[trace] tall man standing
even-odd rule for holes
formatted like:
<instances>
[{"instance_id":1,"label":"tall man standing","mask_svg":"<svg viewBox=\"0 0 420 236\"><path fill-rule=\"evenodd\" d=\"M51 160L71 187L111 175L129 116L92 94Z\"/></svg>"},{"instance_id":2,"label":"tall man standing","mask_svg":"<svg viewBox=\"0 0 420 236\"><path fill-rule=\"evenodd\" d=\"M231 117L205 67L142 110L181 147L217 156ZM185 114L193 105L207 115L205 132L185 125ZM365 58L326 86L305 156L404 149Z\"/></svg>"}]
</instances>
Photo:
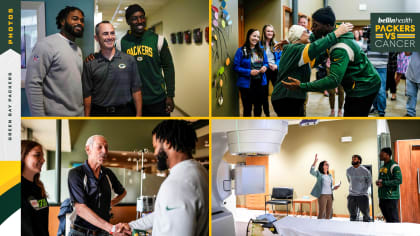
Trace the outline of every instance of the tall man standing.
<instances>
[{"instance_id":1,"label":"tall man standing","mask_svg":"<svg viewBox=\"0 0 420 236\"><path fill-rule=\"evenodd\" d=\"M68 183L70 198L77 214L74 224L71 225L70 236L77 236L82 235L91 236L96 235L100 236L119 235L125 235L116 231L120 231L118 225L113 225L109 223L111 217L110 212L110 208L122 200L126 196L126 191L111 170L102 166L107 156L108 150L108 144L105 138L100 135L93 135L86 141L85 149L89 159L82 165L70 170L68 177ZM118 195L111 200L112 192L114 192Z\"/></svg>"},{"instance_id":2,"label":"tall man standing","mask_svg":"<svg viewBox=\"0 0 420 236\"><path fill-rule=\"evenodd\" d=\"M143 88L142 92L143 98L143 116L169 116L174 108L175 72L171 54L169 50L167 41L162 37L149 30L146 30L146 18L144 9L140 6L135 4L129 6L126 10L125 14L126 20L130 28L126 35L117 44L117 48L126 53L133 56L137 62L139 73L143 83Z\"/></svg>"},{"instance_id":3,"label":"tall man standing","mask_svg":"<svg viewBox=\"0 0 420 236\"><path fill-rule=\"evenodd\" d=\"M141 116L142 106L141 82L137 68L137 64L133 57L118 50L114 47L115 41L115 31L113 25L108 21L102 21L95 26L95 40L100 44L100 52L94 55L95 59L91 61L86 61L84 65L82 78L83 86L83 92L85 111L85 116Z\"/></svg>"},{"instance_id":4,"label":"tall man standing","mask_svg":"<svg viewBox=\"0 0 420 236\"><path fill-rule=\"evenodd\" d=\"M34 48L27 67L25 87L31 114L38 117L47 116L83 116L83 108L82 85L81 80L83 64L82 53L81 49L75 44L75 39L83 36L84 26L84 13L76 7L68 7L61 10L56 18L56 23L60 32L49 36L37 43Z\"/></svg>"},{"instance_id":5,"label":"tall man standing","mask_svg":"<svg viewBox=\"0 0 420 236\"><path fill-rule=\"evenodd\" d=\"M371 185L372 180L371 176L370 171L363 166L361 166L362 160L360 155L356 154L352 156L352 167L349 167L346 172L346 175L349 182L349 196L347 197L348 201L348 208L350 215L350 220L355 222L357 215L357 211L360 210L363 215L363 222L369 222L370 220L368 190Z\"/></svg>"},{"instance_id":6,"label":"tall man standing","mask_svg":"<svg viewBox=\"0 0 420 236\"><path fill-rule=\"evenodd\" d=\"M394 222L400 222L398 210L398 204L400 196L399 186L402 184L402 177L401 170L397 163L391 159L392 153L392 149L388 147L381 149L380 154L380 160L384 161L384 165L380 168L379 173L379 179L375 182L378 187L379 206L385 219L387 223Z\"/></svg>"}]
</instances>

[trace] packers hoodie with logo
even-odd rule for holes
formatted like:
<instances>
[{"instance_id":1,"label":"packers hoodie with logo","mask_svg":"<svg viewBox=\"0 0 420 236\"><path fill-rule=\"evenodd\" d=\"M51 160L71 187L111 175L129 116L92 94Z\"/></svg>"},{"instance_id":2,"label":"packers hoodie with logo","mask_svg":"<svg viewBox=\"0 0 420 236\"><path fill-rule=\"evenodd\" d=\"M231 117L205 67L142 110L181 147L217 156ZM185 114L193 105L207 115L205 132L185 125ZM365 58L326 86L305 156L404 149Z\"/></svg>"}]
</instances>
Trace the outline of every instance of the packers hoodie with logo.
<instances>
[{"instance_id":1,"label":"packers hoodie with logo","mask_svg":"<svg viewBox=\"0 0 420 236\"><path fill-rule=\"evenodd\" d=\"M146 30L141 37L136 37L129 30L127 33L117 44L117 48L123 52L133 56L136 60L138 69L143 86L142 91L143 103L147 105L158 103L162 101L167 97L174 97L175 83L175 70L171 54L166 39L163 39L161 48L159 47L158 42L160 36L151 31Z\"/></svg>"}]
</instances>

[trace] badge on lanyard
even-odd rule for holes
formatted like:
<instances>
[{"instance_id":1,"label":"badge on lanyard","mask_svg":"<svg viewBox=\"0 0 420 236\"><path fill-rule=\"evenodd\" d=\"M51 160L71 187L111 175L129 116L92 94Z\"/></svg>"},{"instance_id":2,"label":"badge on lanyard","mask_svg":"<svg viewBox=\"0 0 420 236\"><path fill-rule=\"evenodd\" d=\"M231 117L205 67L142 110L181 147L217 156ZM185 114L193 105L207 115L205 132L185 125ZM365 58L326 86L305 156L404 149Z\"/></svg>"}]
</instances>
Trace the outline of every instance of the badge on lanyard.
<instances>
[{"instance_id":1,"label":"badge on lanyard","mask_svg":"<svg viewBox=\"0 0 420 236\"><path fill-rule=\"evenodd\" d=\"M41 210L48 207L48 203L46 199L44 198L38 200L31 196L28 200L29 200L30 205L36 210Z\"/></svg>"}]
</instances>

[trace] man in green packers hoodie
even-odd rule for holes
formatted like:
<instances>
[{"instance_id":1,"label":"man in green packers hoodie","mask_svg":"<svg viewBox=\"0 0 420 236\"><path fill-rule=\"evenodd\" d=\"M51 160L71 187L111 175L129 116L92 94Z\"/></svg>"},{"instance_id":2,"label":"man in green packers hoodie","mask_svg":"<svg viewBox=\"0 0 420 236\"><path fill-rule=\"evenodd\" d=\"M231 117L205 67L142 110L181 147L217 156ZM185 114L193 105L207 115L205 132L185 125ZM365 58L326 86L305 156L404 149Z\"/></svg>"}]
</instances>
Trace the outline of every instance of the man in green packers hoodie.
<instances>
[{"instance_id":1,"label":"man in green packers hoodie","mask_svg":"<svg viewBox=\"0 0 420 236\"><path fill-rule=\"evenodd\" d=\"M146 23L145 12L143 8L137 4L133 4L126 9L125 16L130 29L120 42L117 42L117 48L123 52L133 56L136 59L139 73L143 84L143 105L142 110L143 116L169 116L174 108L175 72L171 54L169 50L167 41L162 36L158 35L151 31L146 29Z\"/></svg>"},{"instance_id":2,"label":"man in green packers hoodie","mask_svg":"<svg viewBox=\"0 0 420 236\"><path fill-rule=\"evenodd\" d=\"M400 222L399 218L398 209L398 204L400 196L399 189L399 185L402 184L402 177L401 170L397 163L391 159L392 154L392 150L388 147L381 149L380 156L380 160L384 161L384 165L380 168L379 173L379 177L375 184L379 187L378 188L379 206L385 219L387 223L394 222Z\"/></svg>"},{"instance_id":3,"label":"man in green packers hoodie","mask_svg":"<svg viewBox=\"0 0 420 236\"><path fill-rule=\"evenodd\" d=\"M326 51L329 55L331 63L329 75L317 81L301 83L299 80L289 77L290 82L281 81L288 89L300 89L304 91L323 91L327 89L335 88L341 83L345 89L346 95L344 109L344 116L368 116L373 101L379 90L381 82L379 75L357 43L354 40L354 35L350 32L341 36L336 44ZM313 34L316 39L320 39L334 30L335 22L335 17L334 13L330 7L326 7L317 10L312 16L313 21L312 28Z\"/></svg>"}]
</instances>

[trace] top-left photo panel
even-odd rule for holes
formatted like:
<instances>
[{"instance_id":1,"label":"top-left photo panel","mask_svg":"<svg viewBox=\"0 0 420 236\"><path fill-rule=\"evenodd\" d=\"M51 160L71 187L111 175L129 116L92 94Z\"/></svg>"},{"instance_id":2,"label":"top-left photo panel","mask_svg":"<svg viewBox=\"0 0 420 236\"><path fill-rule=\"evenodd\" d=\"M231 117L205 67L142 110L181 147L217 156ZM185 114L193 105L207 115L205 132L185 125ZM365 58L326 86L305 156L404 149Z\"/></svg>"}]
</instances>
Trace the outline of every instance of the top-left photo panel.
<instances>
[{"instance_id":1,"label":"top-left photo panel","mask_svg":"<svg viewBox=\"0 0 420 236\"><path fill-rule=\"evenodd\" d=\"M70 1L53 0L21 1L21 92L21 117L28 117L99 117L132 117L136 116L167 117L209 117L209 68L208 17L208 1L178 0L77 0Z\"/></svg>"}]
</instances>

